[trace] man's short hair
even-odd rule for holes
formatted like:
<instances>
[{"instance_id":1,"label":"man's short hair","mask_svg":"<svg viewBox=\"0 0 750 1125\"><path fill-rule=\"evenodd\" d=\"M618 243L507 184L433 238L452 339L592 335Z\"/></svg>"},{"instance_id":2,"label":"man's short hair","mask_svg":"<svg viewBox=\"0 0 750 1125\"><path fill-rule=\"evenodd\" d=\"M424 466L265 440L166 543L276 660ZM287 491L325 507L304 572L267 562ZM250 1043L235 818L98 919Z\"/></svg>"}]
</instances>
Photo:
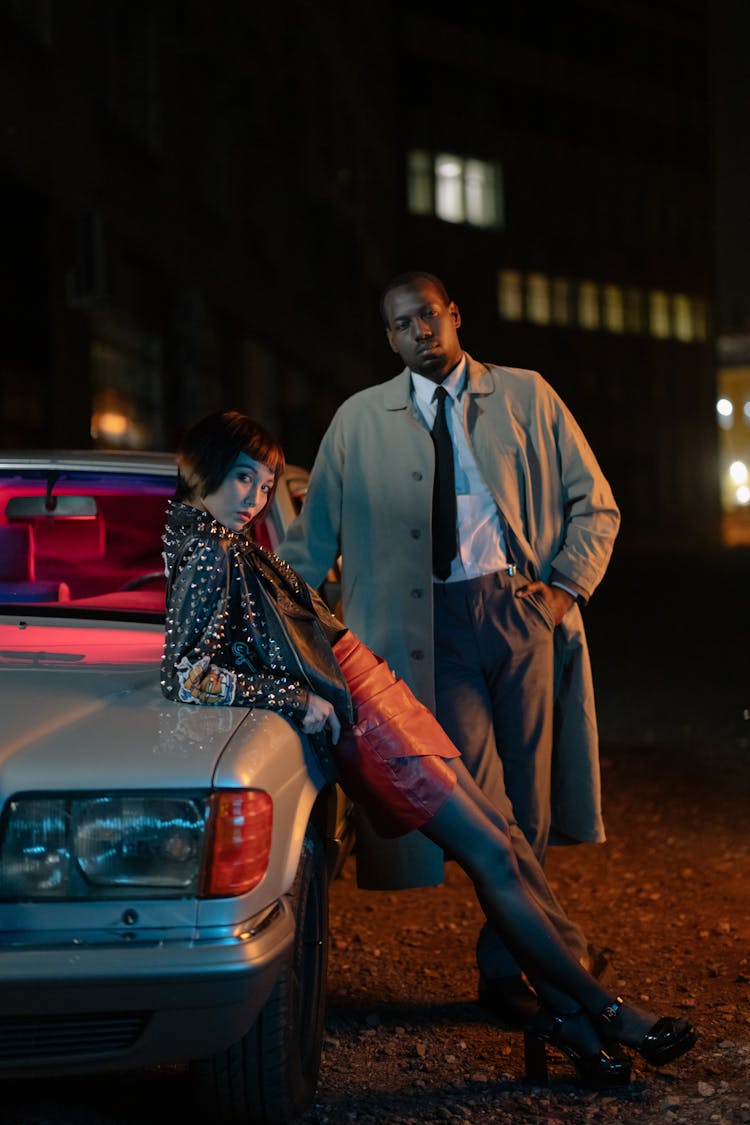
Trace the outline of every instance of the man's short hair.
<instances>
[{"instance_id":1,"label":"man's short hair","mask_svg":"<svg viewBox=\"0 0 750 1125\"><path fill-rule=\"evenodd\" d=\"M412 286L419 281L427 281L435 287L447 307L451 300L444 282L438 277L428 271L407 271L398 274L390 280L381 293L380 307L381 315L385 326L389 327L388 321L385 309L385 302L388 294L395 289L407 286Z\"/></svg>"}]
</instances>

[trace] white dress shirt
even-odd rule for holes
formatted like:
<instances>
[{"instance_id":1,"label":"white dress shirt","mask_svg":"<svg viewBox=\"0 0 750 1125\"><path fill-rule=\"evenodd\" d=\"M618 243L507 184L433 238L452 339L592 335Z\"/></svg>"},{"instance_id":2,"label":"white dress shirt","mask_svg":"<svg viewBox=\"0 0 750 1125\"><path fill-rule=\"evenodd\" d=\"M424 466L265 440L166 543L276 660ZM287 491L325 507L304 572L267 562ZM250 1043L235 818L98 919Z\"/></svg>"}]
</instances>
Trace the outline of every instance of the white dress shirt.
<instances>
[{"instance_id":1,"label":"white dress shirt","mask_svg":"<svg viewBox=\"0 0 750 1125\"><path fill-rule=\"evenodd\" d=\"M509 568L505 540L497 507L479 472L470 444L466 427L466 361L465 356L441 384L449 394L446 400L446 418L453 446L455 479L457 495L458 553L452 562L450 575L446 581L462 581ZM429 430L433 428L437 407L434 397L437 385L431 379L411 371L413 398ZM550 583L565 590L575 599L577 592L556 578Z\"/></svg>"},{"instance_id":2,"label":"white dress shirt","mask_svg":"<svg viewBox=\"0 0 750 1125\"><path fill-rule=\"evenodd\" d=\"M462 581L507 568L507 558L504 537L496 504L481 476L471 449L465 423L466 405L466 362L465 357L441 384L449 394L446 400L446 417L453 447L455 480L457 500L458 552L451 565L451 573L446 581ZM437 385L434 381L411 371L414 402L430 431L434 423L436 412L434 397Z\"/></svg>"}]
</instances>

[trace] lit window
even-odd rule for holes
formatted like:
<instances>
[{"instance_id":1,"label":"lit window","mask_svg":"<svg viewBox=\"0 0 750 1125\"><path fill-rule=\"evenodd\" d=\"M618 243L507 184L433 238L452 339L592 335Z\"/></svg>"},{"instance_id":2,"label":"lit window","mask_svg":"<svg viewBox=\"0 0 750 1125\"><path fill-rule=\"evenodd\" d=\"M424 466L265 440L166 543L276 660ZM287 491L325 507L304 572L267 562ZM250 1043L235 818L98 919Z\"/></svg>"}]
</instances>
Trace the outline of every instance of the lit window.
<instances>
[{"instance_id":1,"label":"lit window","mask_svg":"<svg viewBox=\"0 0 750 1125\"><path fill-rule=\"evenodd\" d=\"M600 325L599 288L595 282L584 281L579 284L578 291L578 323L585 329L597 329Z\"/></svg>"},{"instance_id":2,"label":"lit window","mask_svg":"<svg viewBox=\"0 0 750 1125\"><path fill-rule=\"evenodd\" d=\"M408 172L407 195L409 211L413 214L434 214L446 221L484 227L502 227L504 220L502 170L499 164L466 158L454 154L444 153L435 156L424 150L411 150L408 156Z\"/></svg>"},{"instance_id":3,"label":"lit window","mask_svg":"<svg viewBox=\"0 0 750 1125\"><path fill-rule=\"evenodd\" d=\"M522 319L523 313L522 281L520 271L505 269L498 272L498 305L500 317L506 320L518 321Z\"/></svg>"},{"instance_id":4,"label":"lit window","mask_svg":"<svg viewBox=\"0 0 750 1125\"><path fill-rule=\"evenodd\" d=\"M501 170L499 165L468 159L465 163L465 187L467 220L471 225L497 227L502 226L503 216L499 212L502 202Z\"/></svg>"},{"instance_id":5,"label":"lit window","mask_svg":"<svg viewBox=\"0 0 750 1125\"><path fill-rule=\"evenodd\" d=\"M527 316L530 321L537 324L549 324L551 319L550 290L549 278L545 275L531 272L527 277L526 288L526 296Z\"/></svg>"},{"instance_id":6,"label":"lit window","mask_svg":"<svg viewBox=\"0 0 750 1125\"><path fill-rule=\"evenodd\" d=\"M623 291L619 285L608 284L603 287L604 311L604 325L607 330L614 333L623 333L625 324Z\"/></svg>"},{"instance_id":7,"label":"lit window","mask_svg":"<svg viewBox=\"0 0 750 1125\"><path fill-rule=\"evenodd\" d=\"M672 312L674 328L674 333L677 339L687 342L693 339L694 333L691 301L689 297L681 294L674 294L672 300Z\"/></svg>"},{"instance_id":8,"label":"lit window","mask_svg":"<svg viewBox=\"0 0 750 1125\"><path fill-rule=\"evenodd\" d=\"M413 150L409 153L408 162L408 203L409 211L414 214L433 214L433 166L432 159L429 153L423 150Z\"/></svg>"},{"instance_id":9,"label":"lit window","mask_svg":"<svg viewBox=\"0 0 750 1125\"><path fill-rule=\"evenodd\" d=\"M652 291L650 295L649 312L650 334L661 339L669 337L670 333L670 321L669 298L666 292L660 291Z\"/></svg>"},{"instance_id":10,"label":"lit window","mask_svg":"<svg viewBox=\"0 0 750 1125\"><path fill-rule=\"evenodd\" d=\"M442 154L436 157L435 165L436 187L436 214L441 218L450 222L463 222L466 217L463 187L463 167L460 158L446 154Z\"/></svg>"},{"instance_id":11,"label":"lit window","mask_svg":"<svg viewBox=\"0 0 750 1125\"><path fill-rule=\"evenodd\" d=\"M643 329L642 298L640 289L635 288L629 288L625 291L624 300L624 322L627 332L640 333Z\"/></svg>"},{"instance_id":12,"label":"lit window","mask_svg":"<svg viewBox=\"0 0 750 1125\"><path fill-rule=\"evenodd\" d=\"M750 516L750 419L750 365L743 362L732 350L735 340L728 339L720 341L719 356L727 361L727 366L720 366L717 375L716 418L718 433L718 450L721 467L719 482L722 508L725 514L741 515L743 521ZM724 541L727 546L742 542L744 523L740 526L724 526ZM741 347L742 336L735 341Z\"/></svg>"},{"instance_id":13,"label":"lit window","mask_svg":"<svg viewBox=\"0 0 750 1125\"><path fill-rule=\"evenodd\" d=\"M570 284L568 280L563 278L554 278L552 282L552 320L555 325L567 325L570 320Z\"/></svg>"}]
</instances>

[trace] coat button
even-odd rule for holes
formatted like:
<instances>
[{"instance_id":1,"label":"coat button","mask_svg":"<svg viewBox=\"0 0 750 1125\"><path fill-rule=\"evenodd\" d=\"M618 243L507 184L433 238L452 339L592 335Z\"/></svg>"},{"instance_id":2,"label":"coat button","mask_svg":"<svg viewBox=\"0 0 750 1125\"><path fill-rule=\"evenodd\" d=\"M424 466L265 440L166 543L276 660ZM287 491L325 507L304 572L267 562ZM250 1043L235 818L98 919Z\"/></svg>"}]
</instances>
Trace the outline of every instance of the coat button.
<instances>
[{"instance_id":1,"label":"coat button","mask_svg":"<svg viewBox=\"0 0 750 1125\"><path fill-rule=\"evenodd\" d=\"M421 533L420 529L412 529L410 532L411 537L415 540L421 538Z\"/></svg>"},{"instance_id":2,"label":"coat button","mask_svg":"<svg viewBox=\"0 0 750 1125\"><path fill-rule=\"evenodd\" d=\"M410 654L411 658L415 660L421 660L424 658L424 654L423 650L420 650L412 650Z\"/></svg>"},{"instance_id":3,"label":"coat button","mask_svg":"<svg viewBox=\"0 0 750 1125\"><path fill-rule=\"evenodd\" d=\"M419 471L414 471L412 474L413 479L416 481L421 481L423 478L423 474Z\"/></svg>"},{"instance_id":4,"label":"coat button","mask_svg":"<svg viewBox=\"0 0 750 1125\"><path fill-rule=\"evenodd\" d=\"M416 588L410 591L412 598L418 599L423 596L423 590Z\"/></svg>"}]
</instances>

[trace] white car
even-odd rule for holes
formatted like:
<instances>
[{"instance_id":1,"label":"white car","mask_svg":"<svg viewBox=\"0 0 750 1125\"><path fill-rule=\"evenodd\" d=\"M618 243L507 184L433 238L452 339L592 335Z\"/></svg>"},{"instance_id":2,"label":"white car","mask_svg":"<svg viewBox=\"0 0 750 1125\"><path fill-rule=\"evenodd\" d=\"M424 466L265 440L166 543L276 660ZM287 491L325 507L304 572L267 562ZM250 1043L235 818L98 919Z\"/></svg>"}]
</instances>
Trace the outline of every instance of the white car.
<instances>
[{"instance_id":1,"label":"white car","mask_svg":"<svg viewBox=\"0 0 750 1125\"><path fill-rule=\"evenodd\" d=\"M323 1031L327 962L328 886L351 846L347 801L323 769L311 742L276 712L171 704L160 691L159 666L163 643L164 587L161 533L176 474L170 454L84 453L0 454L0 951L0 1077L96 1073L187 1061L205 1096L207 1121L218 1122L290 1121L312 1102L317 1082ZM293 488L282 485L258 536L273 548L294 512Z\"/></svg>"}]
</instances>

